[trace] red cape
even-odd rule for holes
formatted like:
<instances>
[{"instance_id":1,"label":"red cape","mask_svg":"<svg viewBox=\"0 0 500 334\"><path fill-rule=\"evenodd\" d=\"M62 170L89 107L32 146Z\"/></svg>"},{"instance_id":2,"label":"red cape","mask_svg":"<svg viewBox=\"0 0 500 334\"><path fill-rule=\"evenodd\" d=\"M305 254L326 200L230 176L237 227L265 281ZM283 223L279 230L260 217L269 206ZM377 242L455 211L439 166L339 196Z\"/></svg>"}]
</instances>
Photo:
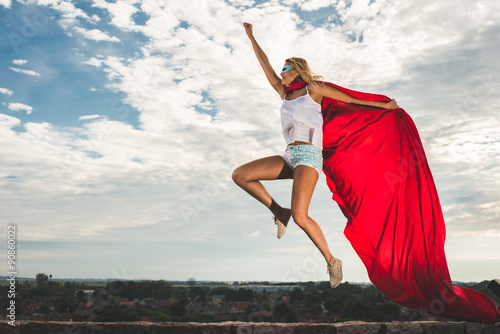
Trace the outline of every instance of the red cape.
<instances>
[{"instance_id":1,"label":"red cape","mask_svg":"<svg viewBox=\"0 0 500 334\"><path fill-rule=\"evenodd\" d=\"M444 251L445 233L445 224L437 192L418 132L410 116L401 108L391 110L374 107L343 103L335 99L324 98L322 102L323 123L323 168L332 196L348 220L344 233L366 267L372 283L390 299L403 306L439 316L457 320L477 321L491 324L500 321L500 314L491 298L471 289L452 286ZM330 83L326 83L355 98L372 101L391 101L387 96L353 91ZM287 90L302 88L306 82L290 85Z\"/></svg>"}]
</instances>

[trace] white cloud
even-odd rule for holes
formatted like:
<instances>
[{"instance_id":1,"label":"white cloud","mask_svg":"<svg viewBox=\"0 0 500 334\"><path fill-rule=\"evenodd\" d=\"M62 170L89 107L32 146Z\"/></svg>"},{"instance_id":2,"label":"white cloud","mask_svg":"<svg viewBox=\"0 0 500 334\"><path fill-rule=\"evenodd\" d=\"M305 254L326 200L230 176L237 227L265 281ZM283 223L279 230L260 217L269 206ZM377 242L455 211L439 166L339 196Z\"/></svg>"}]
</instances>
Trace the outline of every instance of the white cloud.
<instances>
[{"instance_id":1,"label":"white cloud","mask_svg":"<svg viewBox=\"0 0 500 334\"><path fill-rule=\"evenodd\" d=\"M101 116L97 114L93 114L95 115L87 115L81 116L80 115L79 120L89 120L99 118L101 118Z\"/></svg>"},{"instance_id":2,"label":"white cloud","mask_svg":"<svg viewBox=\"0 0 500 334\"><path fill-rule=\"evenodd\" d=\"M9 128L9 129L20 124L21 122L20 120L14 117L5 114L1 114L0 112L0 125L1 125L0 129Z\"/></svg>"},{"instance_id":3,"label":"white cloud","mask_svg":"<svg viewBox=\"0 0 500 334\"><path fill-rule=\"evenodd\" d=\"M244 233L244 237L247 238L256 238L260 236L260 231L253 231L255 232L248 233Z\"/></svg>"},{"instance_id":4,"label":"white cloud","mask_svg":"<svg viewBox=\"0 0 500 334\"><path fill-rule=\"evenodd\" d=\"M20 103L9 103L8 105L8 109L14 111L22 111L22 110L26 111L27 114L31 114L31 113L33 110L34 109L30 106Z\"/></svg>"},{"instance_id":5,"label":"white cloud","mask_svg":"<svg viewBox=\"0 0 500 334\"><path fill-rule=\"evenodd\" d=\"M289 6L291 5L295 5L299 6L301 10L306 11L314 11L327 7L334 5L338 1L334 0L284 0L283 2L284 4Z\"/></svg>"},{"instance_id":6,"label":"white cloud","mask_svg":"<svg viewBox=\"0 0 500 334\"><path fill-rule=\"evenodd\" d=\"M84 38L95 41L104 41L115 42L119 42L119 40L117 37L108 35L104 32L100 30L96 29L89 30L79 27L75 27L74 29L84 37Z\"/></svg>"},{"instance_id":7,"label":"white cloud","mask_svg":"<svg viewBox=\"0 0 500 334\"><path fill-rule=\"evenodd\" d=\"M18 65L23 65L27 63L28 62L27 60L19 59L14 59L13 62L13 64Z\"/></svg>"},{"instance_id":8,"label":"white cloud","mask_svg":"<svg viewBox=\"0 0 500 334\"><path fill-rule=\"evenodd\" d=\"M10 8L11 6L11 2L12 4L11 0L0 0L0 5L4 6L6 8Z\"/></svg>"},{"instance_id":9,"label":"white cloud","mask_svg":"<svg viewBox=\"0 0 500 334\"><path fill-rule=\"evenodd\" d=\"M0 86L0 93L3 94L8 95L12 95L13 93L13 91L9 89L5 88L1 88Z\"/></svg>"},{"instance_id":10,"label":"white cloud","mask_svg":"<svg viewBox=\"0 0 500 334\"><path fill-rule=\"evenodd\" d=\"M200 152L194 161L185 160L188 167L207 160L217 166L203 151L198 140L193 140L190 134L195 132L200 137L213 139L211 152L219 151L229 158L225 164L237 165L237 161L249 159L251 155L238 154L234 147L243 144L257 155L277 154L282 146L277 109L279 101L268 85L254 57L241 25L244 20L254 23L254 32L273 64L279 64L290 55L304 56L326 79L354 89L379 89L384 85L408 76L407 70L430 49L445 48L460 42L460 35L453 33L440 36L440 32L457 29L456 23L448 22L444 25L434 20L435 11L442 10L429 3L420 4L426 14L419 16L428 30L420 30L420 34L414 34L411 26L415 17L410 7L396 6L381 1L371 2L356 1L349 5L338 3L338 13L345 24L319 27L306 26L303 31L298 28L301 19L288 8L271 4L238 12L224 2L179 4L174 2L165 9L153 1L147 1L140 8L151 17L142 30L151 40L143 48L143 57L123 59L112 56L88 60L89 64L102 67L107 73L115 88L127 94L127 101L140 112L141 130L158 134L166 133L181 140L188 151ZM121 5L127 8L126 21L115 24L125 30L131 30L132 2L108 5L101 3L100 7L118 11ZM199 107L204 104L202 94L206 94L214 100L215 118L203 113ZM494 135L495 127L477 138L478 142ZM169 21L166 31L156 29L157 23ZM249 100L244 96L247 91L260 98ZM459 157L473 147L456 146L462 150ZM278 31L287 31L286 41L279 37ZM178 28L180 21L190 22L187 28ZM442 136L453 143L462 133L457 133L455 138ZM363 41L350 39L364 35ZM479 161L485 157L479 156L471 160ZM438 59L426 56L431 63ZM315 6L327 4L318 2ZM437 156L445 156L436 151ZM395 19L406 16L404 20Z\"/></svg>"},{"instance_id":11,"label":"white cloud","mask_svg":"<svg viewBox=\"0 0 500 334\"><path fill-rule=\"evenodd\" d=\"M58 0L29 0L28 3L36 3L42 6L48 6L54 10L60 13L61 17L58 22L64 29L67 29L78 24L79 23L78 19L83 19L88 22L93 23L97 22L99 18L91 17L85 13L82 9L75 7L74 3L70 1Z\"/></svg>"},{"instance_id":12,"label":"white cloud","mask_svg":"<svg viewBox=\"0 0 500 334\"><path fill-rule=\"evenodd\" d=\"M95 0L92 7L95 7L105 9L109 12L112 18L111 21L112 24L125 31L136 31L141 28L135 26L136 25L132 17L139 9L135 5L142 3L137 0L126 0L116 1L115 3L107 2L104 0Z\"/></svg>"},{"instance_id":13,"label":"white cloud","mask_svg":"<svg viewBox=\"0 0 500 334\"><path fill-rule=\"evenodd\" d=\"M24 74L31 76L39 77L42 76L38 73L32 70L28 70L17 68L9 67L9 69L11 69L13 71Z\"/></svg>"},{"instance_id":14,"label":"white cloud","mask_svg":"<svg viewBox=\"0 0 500 334\"><path fill-rule=\"evenodd\" d=\"M98 59L94 57L93 57L88 60L83 62L85 64L97 67L101 67L103 61L101 60L103 59Z\"/></svg>"}]
</instances>

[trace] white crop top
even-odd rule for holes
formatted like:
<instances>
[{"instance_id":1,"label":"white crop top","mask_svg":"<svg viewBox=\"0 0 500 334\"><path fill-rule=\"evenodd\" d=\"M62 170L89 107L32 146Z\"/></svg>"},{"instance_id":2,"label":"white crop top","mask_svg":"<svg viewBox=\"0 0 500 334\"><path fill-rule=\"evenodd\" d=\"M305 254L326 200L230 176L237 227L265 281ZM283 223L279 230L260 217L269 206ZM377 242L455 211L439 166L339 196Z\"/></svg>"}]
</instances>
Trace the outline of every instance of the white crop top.
<instances>
[{"instance_id":1,"label":"white crop top","mask_svg":"<svg viewBox=\"0 0 500 334\"><path fill-rule=\"evenodd\" d=\"M280 110L281 112L281 119L283 134L287 145L297 140L311 143L316 146L322 148L322 142L323 132L322 134L323 119L321 111L321 105L314 101L309 94L308 89L306 85L306 94L289 101L285 99L284 100Z\"/></svg>"}]
</instances>

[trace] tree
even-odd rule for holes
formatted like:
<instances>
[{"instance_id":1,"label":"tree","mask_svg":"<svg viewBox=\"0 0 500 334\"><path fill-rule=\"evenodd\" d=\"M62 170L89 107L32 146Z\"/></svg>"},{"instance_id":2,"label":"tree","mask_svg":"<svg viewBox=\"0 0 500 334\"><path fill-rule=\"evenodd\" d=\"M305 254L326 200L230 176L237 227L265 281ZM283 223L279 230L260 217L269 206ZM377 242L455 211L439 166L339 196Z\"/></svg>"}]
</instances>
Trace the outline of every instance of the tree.
<instances>
[{"instance_id":1,"label":"tree","mask_svg":"<svg viewBox=\"0 0 500 334\"><path fill-rule=\"evenodd\" d=\"M185 305L181 302L174 302L170 307L170 311L172 314L177 316L180 317L184 316L186 313Z\"/></svg>"},{"instance_id":2,"label":"tree","mask_svg":"<svg viewBox=\"0 0 500 334\"><path fill-rule=\"evenodd\" d=\"M43 273L40 273L36 275L36 278L37 286L41 284L46 283L48 281L48 277L47 275Z\"/></svg>"},{"instance_id":3,"label":"tree","mask_svg":"<svg viewBox=\"0 0 500 334\"><path fill-rule=\"evenodd\" d=\"M79 290L76 295L76 300L82 302L86 302L87 300L86 296L83 290Z\"/></svg>"},{"instance_id":4,"label":"tree","mask_svg":"<svg viewBox=\"0 0 500 334\"><path fill-rule=\"evenodd\" d=\"M281 303L276 305L275 305L273 313L274 321L279 322L292 322L296 321L296 318L292 308L291 308L285 303Z\"/></svg>"},{"instance_id":5,"label":"tree","mask_svg":"<svg viewBox=\"0 0 500 334\"><path fill-rule=\"evenodd\" d=\"M205 301L206 300L206 296L210 289L209 287L197 286L195 286L191 288L189 292L189 298L193 300Z\"/></svg>"},{"instance_id":6,"label":"tree","mask_svg":"<svg viewBox=\"0 0 500 334\"><path fill-rule=\"evenodd\" d=\"M128 308L124 305L120 306L114 305L105 305L101 312L97 313L97 321L103 322L114 321L140 321L140 316L132 309Z\"/></svg>"},{"instance_id":7,"label":"tree","mask_svg":"<svg viewBox=\"0 0 500 334\"><path fill-rule=\"evenodd\" d=\"M252 290L248 289L240 288L235 295L233 300L236 301L253 301L253 298L254 294Z\"/></svg>"},{"instance_id":8,"label":"tree","mask_svg":"<svg viewBox=\"0 0 500 334\"><path fill-rule=\"evenodd\" d=\"M44 304L41 305L38 310L40 314L48 314L50 311L50 309L48 305L44 303Z\"/></svg>"},{"instance_id":9,"label":"tree","mask_svg":"<svg viewBox=\"0 0 500 334\"><path fill-rule=\"evenodd\" d=\"M306 306L310 307L311 306L316 304L320 304L322 300L321 301L321 296L315 291L313 291L305 296L305 300Z\"/></svg>"},{"instance_id":10,"label":"tree","mask_svg":"<svg viewBox=\"0 0 500 334\"><path fill-rule=\"evenodd\" d=\"M293 289L290 294L291 300L292 302L296 300L298 301L302 301L304 296L304 294L301 288L297 288L297 287Z\"/></svg>"},{"instance_id":11,"label":"tree","mask_svg":"<svg viewBox=\"0 0 500 334\"><path fill-rule=\"evenodd\" d=\"M48 276L43 273L40 273L36 275L36 278L37 294L41 296L45 296L49 294L49 290L47 285L48 277Z\"/></svg>"},{"instance_id":12,"label":"tree","mask_svg":"<svg viewBox=\"0 0 500 334\"><path fill-rule=\"evenodd\" d=\"M189 284L191 288L195 285L196 285L197 282L195 278L192 277L187 280L188 286Z\"/></svg>"},{"instance_id":13,"label":"tree","mask_svg":"<svg viewBox=\"0 0 500 334\"><path fill-rule=\"evenodd\" d=\"M375 308L371 307L371 306L360 301L355 302L357 303L352 304L350 303L346 305L343 312L343 316L347 319L352 319L368 321L372 320L373 314L375 310Z\"/></svg>"},{"instance_id":14,"label":"tree","mask_svg":"<svg viewBox=\"0 0 500 334\"><path fill-rule=\"evenodd\" d=\"M135 298L147 298L166 299L172 297L172 285L164 280L153 281L151 280L145 280L140 282L130 281L115 281L109 282L106 286L106 290L110 292L110 294L114 295L118 295L125 298L131 300Z\"/></svg>"},{"instance_id":15,"label":"tree","mask_svg":"<svg viewBox=\"0 0 500 334\"><path fill-rule=\"evenodd\" d=\"M74 299L65 297L67 298L65 298L59 299L55 304L55 311L61 314L63 314L67 312L72 313L76 312L76 311L80 305L80 302L74 300Z\"/></svg>"},{"instance_id":16,"label":"tree","mask_svg":"<svg viewBox=\"0 0 500 334\"><path fill-rule=\"evenodd\" d=\"M396 320L400 320L400 316L401 308L400 306L396 304L391 302L392 303L388 303L380 305L378 309L381 312L386 315L389 321Z\"/></svg>"},{"instance_id":17,"label":"tree","mask_svg":"<svg viewBox=\"0 0 500 334\"><path fill-rule=\"evenodd\" d=\"M322 313L323 313L323 307L322 309L321 304L314 304L308 308L308 313L312 314L316 316Z\"/></svg>"},{"instance_id":18,"label":"tree","mask_svg":"<svg viewBox=\"0 0 500 334\"><path fill-rule=\"evenodd\" d=\"M328 297L325 301L325 306L329 313L335 314L339 314L341 313L344 306L344 302L341 300L334 297Z\"/></svg>"}]
</instances>

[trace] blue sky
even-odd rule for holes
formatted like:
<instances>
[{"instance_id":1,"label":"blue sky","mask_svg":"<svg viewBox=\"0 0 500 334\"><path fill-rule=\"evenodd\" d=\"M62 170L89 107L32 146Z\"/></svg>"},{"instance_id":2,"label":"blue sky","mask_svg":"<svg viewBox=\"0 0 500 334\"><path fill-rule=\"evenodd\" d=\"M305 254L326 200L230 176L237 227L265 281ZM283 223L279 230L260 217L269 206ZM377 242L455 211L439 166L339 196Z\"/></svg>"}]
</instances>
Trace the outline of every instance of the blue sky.
<instances>
[{"instance_id":1,"label":"blue sky","mask_svg":"<svg viewBox=\"0 0 500 334\"><path fill-rule=\"evenodd\" d=\"M328 0L236 1L124 0L112 1L0 0L0 183L0 220L6 232L8 224L18 224L18 276L34 277L40 271L58 278L96 278L232 280L306 281L327 279L322 258L302 230L291 224L284 238L278 241L271 213L232 182L231 173L237 166L258 158L281 153L286 147L280 130L279 107L281 102L264 77L242 27L242 22L252 22L255 36L277 70L290 55L306 58L315 72L327 80L352 89L384 94L396 99L417 123L437 186L447 225L446 249L452 280L477 281L498 277L500 222L500 188L499 53L500 12L495 1L338 1ZM334 254L343 260L346 281L368 282L365 268L342 233L346 221L329 193L324 175L319 177L309 214L321 225ZM290 204L291 180L264 183L272 195L285 206Z\"/></svg>"}]
</instances>

